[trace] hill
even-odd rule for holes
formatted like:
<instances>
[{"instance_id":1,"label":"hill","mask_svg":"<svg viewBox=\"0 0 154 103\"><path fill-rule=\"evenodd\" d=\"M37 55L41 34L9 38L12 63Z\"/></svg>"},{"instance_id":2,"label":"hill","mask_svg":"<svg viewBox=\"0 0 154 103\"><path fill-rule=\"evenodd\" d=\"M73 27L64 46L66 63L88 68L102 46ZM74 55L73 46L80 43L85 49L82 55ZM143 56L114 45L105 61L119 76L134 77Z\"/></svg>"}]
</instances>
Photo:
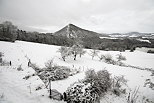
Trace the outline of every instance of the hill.
<instances>
[{"instance_id":1,"label":"hill","mask_svg":"<svg viewBox=\"0 0 154 103\"><path fill-rule=\"evenodd\" d=\"M60 30L52 34L58 36L62 36L70 38L76 38L79 37L77 38L91 37L104 37L102 36L107 37L109 36L107 35L100 34L92 31L91 31L83 29L72 24L69 24Z\"/></svg>"}]
</instances>

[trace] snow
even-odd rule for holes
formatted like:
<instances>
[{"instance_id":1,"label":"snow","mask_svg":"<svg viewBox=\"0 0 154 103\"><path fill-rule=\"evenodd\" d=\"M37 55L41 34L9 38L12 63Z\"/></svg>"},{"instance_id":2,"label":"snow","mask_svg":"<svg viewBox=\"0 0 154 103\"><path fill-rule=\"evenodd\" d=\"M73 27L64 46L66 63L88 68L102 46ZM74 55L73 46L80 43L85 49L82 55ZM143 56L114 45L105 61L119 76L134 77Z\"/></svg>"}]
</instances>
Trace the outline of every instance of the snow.
<instances>
[{"instance_id":1,"label":"snow","mask_svg":"<svg viewBox=\"0 0 154 103\"><path fill-rule=\"evenodd\" d=\"M139 39L136 40L143 42L151 43L149 40Z\"/></svg>"},{"instance_id":2,"label":"snow","mask_svg":"<svg viewBox=\"0 0 154 103\"><path fill-rule=\"evenodd\" d=\"M150 80L154 82L154 77L151 76L151 72L144 70L140 70L129 67L123 67L115 65L109 64L99 61L99 57L94 57L94 60L91 59L91 55L89 57L90 49L86 49L87 53L83 56L80 58L79 56L75 62L71 57L67 58L65 62L61 59L60 53L57 52L60 47L60 46L49 45L29 42L17 41L14 43L0 41L0 52L4 52L4 55L3 59L7 61L11 61L12 62L12 66L0 66L0 95L4 93L4 100L0 99L0 103L36 103L44 103L42 102L49 103L64 103L59 101L51 100L48 97L48 91L45 87L44 84L38 76L33 76L26 80L22 78L28 75L31 75L36 72L31 68L27 66L29 59L30 59L32 63L34 63L40 67L43 68L45 63L46 62L51 59L54 58L54 63L58 65L65 66L67 66L74 69L80 69L81 72L75 75L63 80L53 81L51 83L51 87L52 89L56 89L61 93L62 93L73 83L84 78L85 74L83 73L88 69L94 68L97 71L103 69L107 69L112 76L117 76L124 75L124 77L128 80L127 84L129 89L127 91L133 90L137 87L139 86L140 88L139 87L140 101L144 95L146 97L154 102L154 90L150 89L148 86L144 87L144 84L146 79L152 79ZM125 51L127 52L121 52L122 56L123 54L127 59L124 63L129 65L142 67L143 68L150 68L154 69L154 55L150 54L140 51L137 50L133 52ZM117 97L113 95L107 94L104 98L102 98L101 103L107 103L107 101L109 101L113 103L121 103L121 102L125 103L127 102L125 98L125 96ZM99 55L104 54L111 54L115 60L117 54L121 53L119 51L100 51ZM17 71L16 68L20 65L22 65L23 71ZM43 89L37 91L35 90L39 85L43 85ZM31 88L31 94L30 92L29 85ZM105 98L106 96L106 100L103 99Z\"/></svg>"},{"instance_id":3,"label":"snow","mask_svg":"<svg viewBox=\"0 0 154 103\"><path fill-rule=\"evenodd\" d=\"M25 73L31 72L29 73L35 72L30 68L26 68L30 70L18 71L14 69L16 67L5 67L1 66L0 69L0 94L3 94L4 96L4 98L2 99L0 99L0 103L44 103L42 102L51 103L62 103L64 102L59 102L51 100L47 97L48 95L47 90L43 88L42 90L38 91L35 90L38 85L44 85L42 81L40 80L38 76L33 77L28 80L24 80L23 77L27 74ZM30 91L30 87L31 89L31 94ZM42 96L43 95L45 96Z\"/></svg>"},{"instance_id":4,"label":"snow","mask_svg":"<svg viewBox=\"0 0 154 103\"><path fill-rule=\"evenodd\" d=\"M135 49L139 51L146 52L146 54L148 50L154 50L154 48L140 47L142 48L137 48Z\"/></svg>"},{"instance_id":5,"label":"snow","mask_svg":"<svg viewBox=\"0 0 154 103\"><path fill-rule=\"evenodd\" d=\"M119 38L111 37L98 37L101 39L117 39Z\"/></svg>"}]
</instances>

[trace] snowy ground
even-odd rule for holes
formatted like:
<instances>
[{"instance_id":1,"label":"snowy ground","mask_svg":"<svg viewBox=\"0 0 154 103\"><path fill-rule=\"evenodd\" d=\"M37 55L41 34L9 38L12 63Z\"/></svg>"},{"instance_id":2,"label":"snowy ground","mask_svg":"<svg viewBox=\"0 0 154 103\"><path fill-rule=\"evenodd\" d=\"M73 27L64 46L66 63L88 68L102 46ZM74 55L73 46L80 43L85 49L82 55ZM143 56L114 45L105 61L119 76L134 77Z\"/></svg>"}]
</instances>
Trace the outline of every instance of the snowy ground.
<instances>
[{"instance_id":1,"label":"snowy ground","mask_svg":"<svg viewBox=\"0 0 154 103\"><path fill-rule=\"evenodd\" d=\"M128 86L130 90L134 90L136 86L137 87L140 87L139 92L140 97L138 102L141 102L143 96L154 102L154 90L150 89L148 86L144 88L144 84L146 79L152 79L150 80L154 82L154 77L150 76L151 72L143 70L138 70L133 68L127 67L122 67L102 62L101 63L97 57L92 60L88 53L89 53L89 50L85 50L88 52L81 58L79 57L78 56L76 61L75 61L71 58L66 59L66 62L62 61L60 55L57 51L59 47L59 46L48 45L35 43L26 42L20 41L16 41L15 43L5 42L0 41L0 52L1 52L5 53L3 59L7 61L11 61L12 62L12 66L0 66L0 97L2 93L4 96L1 100L0 98L0 103L35 103L43 103L45 100L45 103L51 102L54 103L60 103L59 101L55 101L51 100L47 97L48 95L47 89L43 88L42 90L35 91L36 87L40 85L44 85L42 81L40 80L38 76L34 76L27 80L23 79L23 77L29 74L33 74L35 71L31 68L27 68L28 60L30 58L31 62L35 63L40 67L44 67L44 63L51 59L52 58L54 58L54 63L59 65L73 67L81 70L81 73L75 75L68 78L64 80L56 81L52 82L52 88L57 90L62 93L66 90L68 86L74 82L84 78L84 72L88 69L92 68L96 70L106 69L114 76L124 75L125 77L128 81ZM126 56L127 60L126 59L125 64L127 64L144 68L150 68L154 69L154 54L149 54L138 50L134 52L125 51L127 52L122 52L122 55ZM120 102L126 103L126 101L125 97L118 97L107 94L104 99L103 97L100 103L106 103L110 102L115 103L122 103ZM121 52L115 51L100 51L99 55L100 54L110 54L115 58L117 57L115 56ZM16 69L20 64L24 70L25 71L17 71ZM30 91L30 87L31 89L31 94Z\"/></svg>"}]
</instances>

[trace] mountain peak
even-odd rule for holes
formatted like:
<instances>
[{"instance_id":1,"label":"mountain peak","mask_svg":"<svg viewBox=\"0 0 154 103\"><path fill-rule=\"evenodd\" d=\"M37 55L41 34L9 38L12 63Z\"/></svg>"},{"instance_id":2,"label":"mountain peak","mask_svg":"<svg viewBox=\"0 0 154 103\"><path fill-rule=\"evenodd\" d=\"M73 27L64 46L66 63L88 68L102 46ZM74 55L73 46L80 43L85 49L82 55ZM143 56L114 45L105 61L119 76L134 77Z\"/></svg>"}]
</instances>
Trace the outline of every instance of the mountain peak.
<instances>
[{"instance_id":1,"label":"mountain peak","mask_svg":"<svg viewBox=\"0 0 154 103\"><path fill-rule=\"evenodd\" d=\"M68 26L76 26L74 24L70 23L69 22Z\"/></svg>"}]
</instances>

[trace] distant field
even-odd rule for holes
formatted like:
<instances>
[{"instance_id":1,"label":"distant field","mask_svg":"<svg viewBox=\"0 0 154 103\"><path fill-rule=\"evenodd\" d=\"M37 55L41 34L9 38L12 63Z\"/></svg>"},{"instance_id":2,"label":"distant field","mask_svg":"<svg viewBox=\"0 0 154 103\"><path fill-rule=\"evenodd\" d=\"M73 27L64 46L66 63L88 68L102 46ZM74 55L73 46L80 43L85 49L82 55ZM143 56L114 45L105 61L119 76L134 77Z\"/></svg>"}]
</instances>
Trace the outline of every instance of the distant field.
<instances>
[{"instance_id":1,"label":"distant field","mask_svg":"<svg viewBox=\"0 0 154 103\"><path fill-rule=\"evenodd\" d=\"M149 50L154 50L154 48L149 48L144 47L140 48L136 48L136 50L146 52Z\"/></svg>"}]
</instances>

